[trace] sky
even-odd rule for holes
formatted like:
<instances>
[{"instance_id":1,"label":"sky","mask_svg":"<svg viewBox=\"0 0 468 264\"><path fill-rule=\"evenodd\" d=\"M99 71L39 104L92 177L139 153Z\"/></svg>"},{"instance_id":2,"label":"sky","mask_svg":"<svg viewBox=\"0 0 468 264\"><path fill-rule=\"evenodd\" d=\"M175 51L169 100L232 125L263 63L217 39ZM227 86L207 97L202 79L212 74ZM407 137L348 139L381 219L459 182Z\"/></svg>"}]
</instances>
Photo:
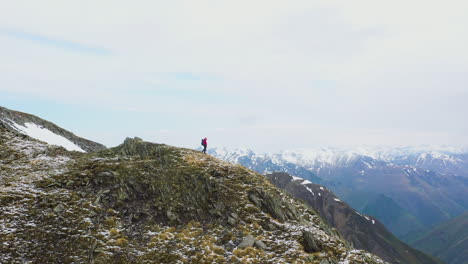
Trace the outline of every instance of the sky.
<instances>
[{"instance_id":1,"label":"sky","mask_svg":"<svg viewBox=\"0 0 468 264\"><path fill-rule=\"evenodd\" d=\"M148 141L193 148L198 147L201 137L208 137L208 146L246 147L260 151L275 151L322 146L369 145L468 145L468 26L468 2L455 0L440 1L302 0L248 0L147 1L93 0L68 1L54 0L32 1L16 0L3 2L0 11L0 106L37 115L79 135L111 147L119 144L127 137L138 136Z\"/></svg>"}]
</instances>

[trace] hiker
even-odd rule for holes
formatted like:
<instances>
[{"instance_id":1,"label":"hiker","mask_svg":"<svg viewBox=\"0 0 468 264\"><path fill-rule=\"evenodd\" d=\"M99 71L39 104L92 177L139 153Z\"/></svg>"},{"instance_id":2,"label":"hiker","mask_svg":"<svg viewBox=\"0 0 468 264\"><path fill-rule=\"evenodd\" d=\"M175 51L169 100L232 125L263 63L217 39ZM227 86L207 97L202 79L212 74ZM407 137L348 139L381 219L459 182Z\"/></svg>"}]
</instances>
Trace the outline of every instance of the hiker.
<instances>
[{"instance_id":1,"label":"hiker","mask_svg":"<svg viewBox=\"0 0 468 264\"><path fill-rule=\"evenodd\" d=\"M207 144L207 138L205 137L206 138L202 139L201 143L204 148L203 148L202 152L206 154Z\"/></svg>"}]
</instances>

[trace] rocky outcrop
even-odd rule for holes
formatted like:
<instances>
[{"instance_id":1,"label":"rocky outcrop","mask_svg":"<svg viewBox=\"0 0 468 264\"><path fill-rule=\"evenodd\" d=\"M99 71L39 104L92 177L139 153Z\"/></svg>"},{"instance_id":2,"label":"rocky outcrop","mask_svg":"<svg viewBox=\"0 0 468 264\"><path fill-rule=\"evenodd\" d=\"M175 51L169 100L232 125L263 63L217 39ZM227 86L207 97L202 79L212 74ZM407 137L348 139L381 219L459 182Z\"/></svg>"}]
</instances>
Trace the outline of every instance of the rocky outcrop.
<instances>
[{"instance_id":1,"label":"rocky outcrop","mask_svg":"<svg viewBox=\"0 0 468 264\"><path fill-rule=\"evenodd\" d=\"M316 253L321 251L322 247L320 241L318 241L312 233L307 231L305 231L302 233L303 237L303 242L304 250L309 253Z\"/></svg>"},{"instance_id":2,"label":"rocky outcrop","mask_svg":"<svg viewBox=\"0 0 468 264\"><path fill-rule=\"evenodd\" d=\"M280 221L284 221L292 219L298 219L298 213L295 208L287 205L283 205L281 197L278 195L273 195L268 193L261 189L256 189L248 192L248 197L250 201L263 211L269 214Z\"/></svg>"}]
</instances>

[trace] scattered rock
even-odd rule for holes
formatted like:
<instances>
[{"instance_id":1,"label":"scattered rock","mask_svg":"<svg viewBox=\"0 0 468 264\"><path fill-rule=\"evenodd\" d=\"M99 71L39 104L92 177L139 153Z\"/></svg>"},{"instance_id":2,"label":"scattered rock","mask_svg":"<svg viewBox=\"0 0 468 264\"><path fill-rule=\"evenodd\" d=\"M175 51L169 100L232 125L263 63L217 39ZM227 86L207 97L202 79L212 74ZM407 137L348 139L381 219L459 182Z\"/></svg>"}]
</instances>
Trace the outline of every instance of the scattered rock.
<instances>
[{"instance_id":1,"label":"scattered rock","mask_svg":"<svg viewBox=\"0 0 468 264\"><path fill-rule=\"evenodd\" d=\"M219 241L220 241L220 243L224 245L226 244L234 238L234 236L232 232L227 232L223 234Z\"/></svg>"},{"instance_id":2,"label":"scattered rock","mask_svg":"<svg viewBox=\"0 0 468 264\"><path fill-rule=\"evenodd\" d=\"M281 202L277 197L273 197L273 196L261 190L257 190L250 192L248 195L249 200L254 204L260 209L265 212L270 214L271 215L275 218L281 221L285 221L287 219L286 216L281 207Z\"/></svg>"},{"instance_id":3,"label":"scattered rock","mask_svg":"<svg viewBox=\"0 0 468 264\"><path fill-rule=\"evenodd\" d=\"M337 262L329 258L330 259L325 259L320 262L319 264L337 264ZM351 262L351 264L354 264L354 262Z\"/></svg>"},{"instance_id":4,"label":"scattered rock","mask_svg":"<svg viewBox=\"0 0 468 264\"><path fill-rule=\"evenodd\" d=\"M234 218L230 217L228 217L227 222L232 226L234 226L236 224L236 220Z\"/></svg>"},{"instance_id":5,"label":"scattered rock","mask_svg":"<svg viewBox=\"0 0 468 264\"><path fill-rule=\"evenodd\" d=\"M307 256L308 261L310 262L314 262L315 258L316 259L315 255L310 254L310 255Z\"/></svg>"},{"instance_id":6,"label":"scattered rock","mask_svg":"<svg viewBox=\"0 0 468 264\"><path fill-rule=\"evenodd\" d=\"M63 204L59 204L53 209L55 213L60 213L64 211L65 209L64 205Z\"/></svg>"},{"instance_id":7,"label":"scattered rock","mask_svg":"<svg viewBox=\"0 0 468 264\"><path fill-rule=\"evenodd\" d=\"M171 211L167 211L166 214L169 220L172 221L173 221L177 220L177 216L172 212Z\"/></svg>"},{"instance_id":8,"label":"scattered rock","mask_svg":"<svg viewBox=\"0 0 468 264\"><path fill-rule=\"evenodd\" d=\"M312 233L308 231L304 231L302 235L303 239L303 243L304 249L307 253L314 253L319 252L321 251L321 247L318 240L314 237Z\"/></svg>"},{"instance_id":9,"label":"scattered rock","mask_svg":"<svg viewBox=\"0 0 468 264\"><path fill-rule=\"evenodd\" d=\"M66 186L69 187L73 186L75 183L73 180L69 180L68 182L67 180Z\"/></svg>"},{"instance_id":10,"label":"scattered rock","mask_svg":"<svg viewBox=\"0 0 468 264\"><path fill-rule=\"evenodd\" d=\"M266 244L259 240L256 240L254 244L255 247L262 250L266 250L267 248Z\"/></svg>"},{"instance_id":11,"label":"scattered rock","mask_svg":"<svg viewBox=\"0 0 468 264\"><path fill-rule=\"evenodd\" d=\"M255 242L255 238L251 235L248 235L248 236L244 238L240 244L239 243L238 248L243 249L248 247L252 247L253 246Z\"/></svg>"},{"instance_id":12,"label":"scattered rock","mask_svg":"<svg viewBox=\"0 0 468 264\"><path fill-rule=\"evenodd\" d=\"M270 223L267 224L262 227L266 230L271 231L273 231L277 229L277 228L274 224Z\"/></svg>"},{"instance_id":13,"label":"scattered rock","mask_svg":"<svg viewBox=\"0 0 468 264\"><path fill-rule=\"evenodd\" d=\"M214 208L212 209L210 209L209 212L210 214L220 217L224 215L218 210L219 209Z\"/></svg>"},{"instance_id":14,"label":"scattered rock","mask_svg":"<svg viewBox=\"0 0 468 264\"><path fill-rule=\"evenodd\" d=\"M96 176L104 178L108 177L112 177L113 175L113 173L109 171L106 171L98 173L98 175Z\"/></svg>"},{"instance_id":15,"label":"scattered rock","mask_svg":"<svg viewBox=\"0 0 468 264\"><path fill-rule=\"evenodd\" d=\"M98 196L95 200L93 204L97 206L100 204L100 200L102 200L100 198L102 197Z\"/></svg>"}]
</instances>

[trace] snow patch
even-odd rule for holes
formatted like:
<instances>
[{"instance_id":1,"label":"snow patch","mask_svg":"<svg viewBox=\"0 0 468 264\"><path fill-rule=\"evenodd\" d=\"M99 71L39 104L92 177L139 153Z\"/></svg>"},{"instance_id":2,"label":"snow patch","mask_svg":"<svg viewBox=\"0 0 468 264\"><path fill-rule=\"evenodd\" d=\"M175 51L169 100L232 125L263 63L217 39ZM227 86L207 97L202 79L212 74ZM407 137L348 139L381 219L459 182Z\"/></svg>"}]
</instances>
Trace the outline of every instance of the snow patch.
<instances>
[{"instance_id":1,"label":"snow patch","mask_svg":"<svg viewBox=\"0 0 468 264\"><path fill-rule=\"evenodd\" d=\"M304 180L304 179L294 176L292 176L293 180L293 181L302 180L300 181Z\"/></svg>"},{"instance_id":2,"label":"snow patch","mask_svg":"<svg viewBox=\"0 0 468 264\"><path fill-rule=\"evenodd\" d=\"M305 187L308 191L312 193L312 195L316 196L315 195L315 194L309 187L305 186Z\"/></svg>"},{"instance_id":3,"label":"snow patch","mask_svg":"<svg viewBox=\"0 0 468 264\"><path fill-rule=\"evenodd\" d=\"M85 152L85 151L75 144L69 140L62 136L56 134L45 128L33 123L28 122L23 126L16 123L10 120L12 126L19 132L27 135L31 137L47 143L52 145L56 145L61 146L70 151L74 151Z\"/></svg>"},{"instance_id":4,"label":"snow patch","mask_svg":"<svg viewBox=\"0 0 468 264\"><path fill-rule=\"evenodd\" d=\"M364 161L362 161L368 168L372 169L373 167L368 163Z\"/></svg>"},{"instance_id":5,"label":"snow patch","mask_svg":"<svg viewBox=\"0 0 468 264\"><path fill-rule=\"evenodd\" d=\"M408 176L409 178L410 176L410 174L404 169L402 169L402 172Z\"/></svg>"}]
</instances>

